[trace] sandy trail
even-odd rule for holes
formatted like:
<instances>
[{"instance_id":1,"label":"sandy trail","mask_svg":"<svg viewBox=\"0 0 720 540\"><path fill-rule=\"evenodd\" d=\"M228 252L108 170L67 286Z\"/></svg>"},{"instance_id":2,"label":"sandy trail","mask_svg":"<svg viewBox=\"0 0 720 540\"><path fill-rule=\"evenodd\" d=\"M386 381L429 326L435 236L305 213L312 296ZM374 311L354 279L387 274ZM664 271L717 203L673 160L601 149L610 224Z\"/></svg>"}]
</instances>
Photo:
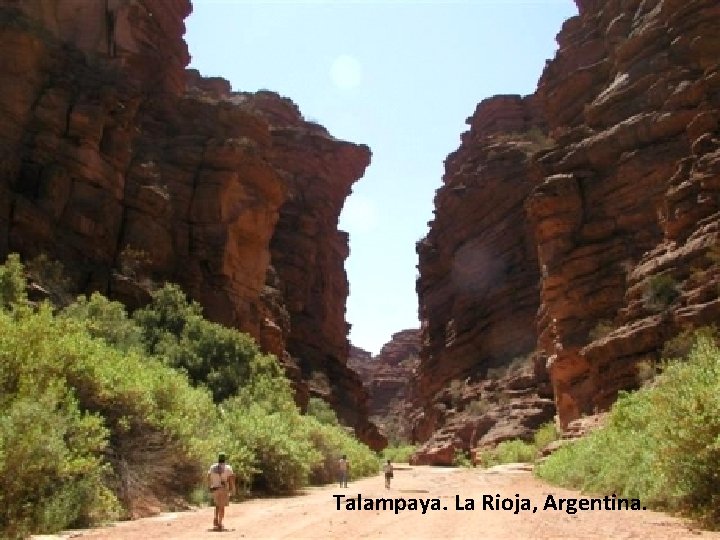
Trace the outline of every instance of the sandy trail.
<instances>
[{"instance_id":1,"label":"sandy trail","mask_svg":"<svg viewBox=\"0 0 720 540\"><path fill-rule=\"evenodd\" d=\"M229 506L226 515L226 532L210 531L213 509L209 508L120 523L101 529L69 532L59 536L38 538L97 538L123 540L248 538L324 539L357 538L415 539L446 538L469 539L567 538L578 539L604 538L635 539L720 538L720 534L694 529L688 522L651 511L580 511L572 516L563 511L543 510L547 495L552 494L556 499L581 496L576 492L549 486L532 477L530 472L511 466L492 471L405 466L396 472L392 488L386 491L381 476L352 482L346 490L331 486L309 489L297 497L253 500ZM438 498L447 510L403 511L397 514L390 510L338 510L334 494L345 494L350 497L364 497ZM523 512L482 510L482 496L486 495L530 499L538 512ZM467 497L475 500L475 511L456 510L456 496L460 496L461 506Z\"/></svg>"}]
</instances>

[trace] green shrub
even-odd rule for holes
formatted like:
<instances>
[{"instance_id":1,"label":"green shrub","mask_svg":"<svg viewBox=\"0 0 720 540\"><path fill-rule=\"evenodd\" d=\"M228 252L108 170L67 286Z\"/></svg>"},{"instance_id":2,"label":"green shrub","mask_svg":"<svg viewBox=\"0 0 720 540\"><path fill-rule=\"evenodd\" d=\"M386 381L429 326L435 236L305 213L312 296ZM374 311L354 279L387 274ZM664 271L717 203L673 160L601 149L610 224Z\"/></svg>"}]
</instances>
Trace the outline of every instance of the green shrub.
<instances>
[{"instance_id":1,"label":"green shrub","mask_svg":"<svg viewBox=\"0 0 720 540\"><path fill-rule=\"evenodd\" d=\"M26 300L26 281L22 264L18 255L13 253L9 255L4 265L0 266L0 308L5 308L9 307L13 304L22 302Z\"/></svg>"},{"instance_id":2,"label":"green shrub","mask_svg":"<svg viewBox=\"0 0 720 540\"><path fill-rule=\"evenodd\" d=\"M342 455L346 455L350 465L349 475L352 480L376 474L378 470L378 461L376 455L372 450L349 434L342 426L325 424L312 417L306 417L305 421L310 439L314 449L320 454L321 459L311 467L310 482L314 484L320 484L333 482L337 480L337 466L338 460Z\"/></svg>"},{"instance_id":3,"label":"green shrub","mask_svg":"<svg viewBox=\"0 0 720 540\"><path fill-rule=\"evenodd\" d=\"M225 403L224 428L230 439L228 442L236 447L232 453L250 458L249 469L245 463L242 469L252 473L249 479L246 473L242 473L241 480L250 483L253 489L270 493L289 494L306 485L311 468L320 461L320 456L311 443L306 431L306 426L297 412L285 411L270 413L260 405L254 404L248 407L241 402L232 399Z\"/></svg>"},{"instance_id":4,"label":"green shrub","mask_svg":"<svg viewBox=\"0 0 720 540\"><path fill-rule=\"evenodd\" d=\"M560 436L560 434L555 423L551 421L543 425L534 433L533 440L533 444L536 451L540 451L551 443L557 440Z\"/></svg>"},{"instance_id":5,"label":"green shrub","mask_svg":"<svg viewBox=\"0 0 720 540\"><path fill-rule=\"evenodd\" d=\"M188 301L187 297L179 286L167 283L164 287L152 293L152 302L144 308L135 311L133 318L141 329L143 341L148 352L155 354L165 341L180 338L186 325L189 321L202 316L202 308L197 302Z\"/></svg>"},{"instance_id":6,"label":"green shrub","mask_svg":"<svg viewBox=\"0 0 720 540\"><path fill-rule=\"evenodd\" d=\"M307 411L307 415L312 416L321 423L331 425L340 425L340 423L335 412L326 401L316 397L311 397L308 402Z\"/></svg>"},{"instance_id":7,"label":"green shrub","mask_svg":"<svg viewBox=\"0 0 720 540\"><path fill-rule=\"evenodd\" d=\"M720 525L720 437L720 349L708 336L700 335L686 362L669 363L653 385L632 394L623 394L612 408L607 425L579 441L560 449L536 470L538 475L553 482L598 493L614 492L623 497L638 498L645 504L682 512L698 517L713 525Z\"/></svg>"},{"instance_id":8,"label":"green shrub","mask_svg":"<svg viewBox=\"0 0 720 540\"><path fill-rule=\"evenodd\" d=\"M699 337L703 336L717 344L720 344L720 334L716 325L711 325L695 329L686 329L680 332L671 339L665 342L661 354L661 358L666 360L681 359L686 359L692 350Z\"/></svg>"},{"instance_id":9,"label":"green shrub","mask_svg":"<svg viewBox=\"0 0 720 540\"><path fill-rule=\"evenodd\" d=\"M496 448L483 452L481 456L481 462L484 467L491 467L497 465L509 463L525 463L534 461L537 451L535 445L518 439L501 442Z\"/></svg>"},{"instance_id":10,"label":"green shrub","mask_svg":"<svg viewBox=\"0 0 720 540\"><path fill-rule=\"evenodd\" d=\"M240 390L237 396L228 400L220 406L223 411L221 431L227 439L226 446L247 457L242 479L245 484L255 489L272 493L291 493L310 483L318 484L336 481L337 461L341 455L346 454L351 464L350 475L353 479L377 473L378 464L376 456L368 447L358 441L340 425L323 422L311 415L301 415L293 400L289 381L279 373L272 375L265 373L253 378L251 382Z\"/></svg>"},{"instance_id":11,"label":"green shrub","mask_svg":"<svg viewBox=\"0 0 720 540\"><path fill-rule=\"evenodd\" d=\"M180 287L168 284L153 293L151 304L135 312L134 317L141 329L143 341L148 352L162 357L172 367L183 370L195 384L207 386L211 391L215 401L219 402L234 395L252 376L259 375L264 369L279 375L280 369L275 361L263 361L258 347L250 336L202 318L200 306L194 302L189 302Z\"/></svg>"},{"instance_id":12,"label":"green shrub","mask_svg":"<svg viewBox=\"0 0 720 540\"><path fill-rule=\"evenodd\" d=\"M646 308L653 311L661 311L668 307L680 294L678 283L672 275L668 274L658 274L652 276L646 283L643 299Z\"/></svg>"},{"instance_id":13,"label":"green shrub","mask_svg":"<svg viewBox=\"0 0 720 540\"><path fill-rule=\"evenodd\" d=\"M381 432L387 438L389 445L401 446L405 444L409 441L409 430L407 421L402 416L397 414L393 414L385 417L372 417L369 419L379 426Z\"/></svg>"},{"instance_id":14,"label":"green shrub","mask_svg":"<svg viewBox=\"0 0 720 540\"><path fill-rule=\"evenodd\" d=\"M492 368L487 368L486 376L488 379L497 380L502 378L509 374L514 373L518 371L530 363L530 356L516 356L507 364Z\"/></svg>"},{"instance_id":15,"label":"green shrub","mask_svg":"<svg viewBox=\"0 0 720 540\"><path fill-rule=\"evenodd\" d=\"M600 319L597 323L589 333L588 336L589 340L592 341L598 340L610 334L615 330L615 326L611 320L605 319Z\"/></svg>"},{"instance_id":16,"label":"green shrub","mask_svg":"<svg viewBox=\"0 0 720 540\"><path fill-rule=\"evenodd\" d=\"M143 349L141 330L128 316L123 304L110 300L98 293L93 293L89 299L83 296L78 297L75 302L69 305L61 312L61 316L75 320L83 324L88 333L93 337L102 339L114 347L123 351L128 351L132 349L139 350Z\"/></svg>"},{"instance_id":17,"label":"green shrub","mask_svg":"<svg viewBox=\"0 0 720 540\"><path fill-rule=\"evenodd\" d=\"M47 416L48 422L67 427L68 432L63 436L68 451L57 452L57 458L41 457L39 465L80 471L69 482L55 481L33 498L13 497L7 511L14 512L12 505L24 505L29 501L37 501L36 511L46 518L33 517L33 527L52 529L66 526L68 522L52 524L53 516L66 515L72 524L107 514L103 509L108 502L107 487L113 488L127 508L132 501L133 491L121 491L120 486L126 485L127 469L142 468L145 473L132 489L167 488L168 492L185 493L200 478L202 467L201 457L206 451L201 437L206 424L216 413L207 392L191 388L184 375L136 351L123 352L88 334L84 324L71 318L54 317L50 305L42 305L36 313L27 308L0 313L0 392L3 417L12 417L10 413L25 402L28 414ZM31 448L54 447L41 437L41 431L17 430L18 443ZM37 400L40 390L53 392L64 406L47 404L36 411L27 407L29 401ZM33 486L32 472L25 468L13 473L20 482ZM161 473L158 477L167 479L166 485L152 477L154 467ZM94 421L104 429L90 434ZM97 475L102 472L104 489L99 488ZM78 489L88 495L80 501ZM78 414L74 413L70 403L76 403ZM11 440L4 433L3 441ZM111 469L99 463L113 465Z\"/></svg>"},{"instance_id":18,"label":"green shrub","mask_svg":"<svg viewBox=\"0 0 720 540\"><path fill-rule=\"evenodd\" d=\"M146 251L140 249L136 249L128 245L124 247L118 256L118 263L121 274L131 278L137 278L142 272L148 268L152 261L149 255Z\"/></svg>"},{"instance_id":19,"label":"green shrub","mask_svg":"<svg viewBox=\"0 0 720 540\"><path fill-rule=\"evenodd\" d=\"M199 305L188 301L180 289L170 285L156 292L152 303L129 318L122 305L95 294L88 299L82 297L55 316L49 302L31 306L25 300L23 269L16 255L0 268L0 292L3 306L12 306L11 310L0 309L0 537L17 538L36 532L50 532L130 513L137 498L157 497L161 501L181 495L201 502L207 499L199 490L208 464L220 449L226 452L243 488L255 487L271 493L290 493L312 481L333 481L339 455L349 455L352 478L377 473L377 456L349 434L326 404L312 402L316 416L302 416L293 400L291 387L275 357L261 353L250 337L201 319Z\"/></svg>"},{"instance_id":20,"label":"green shrub","mask_svg":"<svg viewBox=\"0 0 720 540\"><path fill-rule=\"evenodd\" d=\"M451 403L454 408L458 408L462 402L466 385L465 383L459 380L452 380L448 388Z\"/></svg>"},{"instance_id":21,"label":"green shrub","mask_svg":"<svg viewBox=\"0 0 720 540\"><path fill-rule=\"evenodd\" d=\"M548 422L537 429L534 434L532 442L527 442L519 439L515 439L502 442L494 448L483 451L480 456L480 464L484 467L491 467L497 465L509 463L530 463L535 461L539 451L546 447L550 443L558 439L560 435L554 422Z\"/></svg>"},{"instance_id":22,"label":"green shrub","mask_svg":"<svg viewBox=\"0 0 720 540\"><path fill-rule=\"evenodd\" d=\"M473 466L472 462L468 453L462 449L456 448L455 451L453 461L453 466L458 467L465 467L469 468Z\"/></svg>"},{"instance_id":23,"label":"green shrub","mask_svg":"<svg viewBox=\"0 0 720 540\"><path fill-rule=\"evenodd\" d=\"M391 445L382 450L381 457L384 463L388 458L393 462L407 463L418 447L417 445L407 444L403 445Z\"/></svg>"},{"instance_id":24,"label":"green shrub","mask_svg":"<svg viewBox=\"0 0 720 540\"><path fill-rule=\"evenodd\" d=\"M100 417L79 411L77 402L67 388L57 382L39 392L36 388L26 388L12 396L5 393L0 406L0 533L5 537L20 538L37 531L56 532L71 526L86 525L92 522L113 517L117 514L117 500L103 484L103 476L106 471L100 456L106 445L107 432Z\"/></svg>"},{"instance_id":25,"label":"green shrub","mask_svg":"<svg viewBox=\"0 0 720 540\"><path fill-rule=\"evenodd\" d=\"M64 267L59 261L50 259L46 254L42 253L26 263L25 268L28 276L52 295L53 299L63 306L73 300L70 293L71 289L71 281L65 274Z\"/></svg>"}]
</instances>

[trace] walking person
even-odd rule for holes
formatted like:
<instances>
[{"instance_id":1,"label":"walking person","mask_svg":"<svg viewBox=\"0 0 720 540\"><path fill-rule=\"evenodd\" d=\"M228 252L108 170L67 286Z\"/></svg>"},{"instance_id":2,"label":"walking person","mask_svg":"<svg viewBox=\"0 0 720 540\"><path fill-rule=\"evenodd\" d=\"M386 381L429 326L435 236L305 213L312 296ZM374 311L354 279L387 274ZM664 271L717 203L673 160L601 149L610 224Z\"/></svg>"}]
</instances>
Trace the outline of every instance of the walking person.
<instances>
[{"instance_id":1,"label":"walking person","mask_svg":"<svg viewBox=\"0 0 720 540\"><path fill-rule=\"evenodd\" d=\"M348 476L350 469L350 464L348 459L344 454L338 462L338 468L340 487L344 487L347 488L347 482Z\"/></svg>"},{"instance_id":2,"label":"walking person","mask_svg":"<svg viewBox=\"0 0 720 540\"><path fill-rule=\"evenodd\" d=\"M213 528L220 531L224 530L223 521L225 512L225 508L229 503L229 499L235 492L235 476L232 467L226 463L226 456L223 452L218 454L218 462L211 466L207 474L207 480L215 508L214 515Z\"/></svg>"},{"instance_id":3,"label":"walking person","mask_svg":"<svg viewBox=\"0 0 720 540\"><path fill-rule=\"evenodd\" d=\"M385 485L386 489L390 489L390 484L393 477L393 466L390 459L388 459L386 464L383 465L383 470L385 477Z\"/></svg>"}]
</instances>

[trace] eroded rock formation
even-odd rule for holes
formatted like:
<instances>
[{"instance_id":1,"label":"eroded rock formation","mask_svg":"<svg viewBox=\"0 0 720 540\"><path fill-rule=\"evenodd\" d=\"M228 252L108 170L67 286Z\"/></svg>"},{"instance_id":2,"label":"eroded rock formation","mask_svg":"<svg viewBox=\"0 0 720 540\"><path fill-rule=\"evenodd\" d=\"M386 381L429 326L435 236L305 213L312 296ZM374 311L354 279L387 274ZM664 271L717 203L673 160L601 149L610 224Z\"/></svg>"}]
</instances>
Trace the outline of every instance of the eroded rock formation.
<instances>
[{"instance_id":1,"label":"eroded rock formation","mask_svg":"<svg viewBox=\"0 0 720 540\"><path fill-rule=\"evenodd\" d=\"M146 301L153 282L176 281L205 308L208 318L253 334L264 349L279 355L294 382L300 405L305 404L309 390L323 395L366 442L378 448L384 441L367 419L364 390L353 372L344 366L349 352L344 314L347 286L343 263L348 253L346 234L337 230L338 215L353 183L363 174L371 156L367 147L337 140L318 124L306 122L293 102L270 92L232 93L228 82L184 70L190 58L182 36L191 5L185 0L111 0L103 2L1 0L0 5L0 179L0 258L14 250L29 258L42 252L63 262L78 291L98 290L136 307ZM304 381L316 372L328 382L324 391Z\"/></svg>"},{"instance_id":2,"label":"eroded rock formation","mask_svg":"<svg viewBox=\"0 0 720 540\"><path fill-rule=\"evenodd\" d=\"M407 416L411 406L411 392L419 363L420 341L420 332L416 329L408 329L393 334L390 341L383 345L378 355L374 357L368 352L356 347L352 347L348 365L358 374L369 394L368 410L371 418L390 440L404 440L408 438L410 425L407 421Z\"/></svg>"},{"instance_id":3,"label":"eroded rock formation","mask_svg":"<svg viewBox=\"0 0 720 540\"><path fill-rule=\"evenodd\" d=\"M720 6L713 0L669 1L653 2L578 2L579 15L566 22L558 37L560 49L543 74L536 94L558 147L536 159L543 178L526 203L533 225L542 275L538 349L548 360L561 424L610 405L620 390L638 387L637 364L657 360L663 342L683 329L715 321L720 313L717 260L720 182L720 69Z\"/></svg>"},{"instance_id":4,"label":"eroded rock formation","mask_svg":"<svg viewBox=\"0 0 720 540\"><path fill-rule=\"evenodd\" d=\"M429 234L417 244L420 275L417 285L423 334L423 347L415 398L420 407L413 416L413 439L426 443L415 458L418 463L451 463L456 449L467 451L478 445L491 444L508 438L525 437L553 415L552 401L544 369L525 368L521 377L498 375L514 359L527 357L535 347L534 321L539 305L539 274L534 239L523 205L533 187L531 155L551 143L543 133L543 122L533 99L516 96L499 96L481 102L468 122L470 129L462 137L461 148L447 158L443 184L435 198L435 215Z\"/></svg>"},{"instance_id":5,"label":"eroded rock formation","mask_svg":"<svg viewBox=\"0 0 720 540\"><path fill-rule=\"evenodd\" d=\"M454 417L438 406L452 381L465 377L467 385L483 384L488 366L506 363L512 356L530 353L538 398L548 395L543 383L549 377L561 425L611 405L620 390L639 387L638 367L656 362L664 341L682 330L716 321L719 315L720 137L720 6L713 0L608 1L577 0L579 14L566 22L558 36L559 51L547 64L535 94L528 99L499 97L481 103L459 150L447 159L444 183L436 198L436 216L428 237L418 245L421 275L418 284L424 340L419 384L422 413L416 420L417 439L439 438L439 430L461 435L452 443L466 447L478 435L464 436L468 426L450 426ZM517 137L520 130L533 131L533 125L548 135L546 147L522 156L527 136ZM484 132L475 126L495 126L498 134ZM457 284L466 272L468 284L462 292ZM471 191L474 183L488 188Z\"/></svg>"}]
</instances>

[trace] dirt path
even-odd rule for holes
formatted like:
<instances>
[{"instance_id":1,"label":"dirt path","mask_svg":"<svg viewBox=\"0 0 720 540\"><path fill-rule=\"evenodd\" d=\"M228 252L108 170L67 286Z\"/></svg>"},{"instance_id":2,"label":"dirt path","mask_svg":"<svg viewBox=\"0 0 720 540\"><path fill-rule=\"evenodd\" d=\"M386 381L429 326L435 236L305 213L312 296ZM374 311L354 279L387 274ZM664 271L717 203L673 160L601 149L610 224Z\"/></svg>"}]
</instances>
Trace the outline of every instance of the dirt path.
<instances>
[{"instance_id":1,"label":"dirt path","mask_svg":"<svg viewBox=\"0 0 720 540\"><path fill-rule=\"evenodd\" d=\"M212 521L212 507L117 524L111 527L89 531L76 531L59 536L38 538L65 538L133 540L178 539L261 538L314 539L387 538L418 539L441 538L473 539L562 538L582 539L599 538L646 539L709 538L720 539L720 534L695 530L684 521L650 511L617 511L608 510L580 511L573 515L564 511L542 510L549 493L556 499L578 497L578 493L545 485L527 472L512 466L493 471L421 467L406 467L396 472L392 488L386 491L380 476L351 483L348 489L333 487L311 488L303 495L289 498L254 500L229 506L226 517L227 532L212 532L209 527ZM343 494L356 499L359 493L364 498L386 497L410 499L439 499L440 510L415 511L369 510L337 510L337 502L332 494ZM515 500L517 496L529 499L537 509L523 512L482 510L483 495L497 495ZM456 495L463 507L467 497L475 500L474 511L456 509Z\"/></svg>"}]
</instances>

